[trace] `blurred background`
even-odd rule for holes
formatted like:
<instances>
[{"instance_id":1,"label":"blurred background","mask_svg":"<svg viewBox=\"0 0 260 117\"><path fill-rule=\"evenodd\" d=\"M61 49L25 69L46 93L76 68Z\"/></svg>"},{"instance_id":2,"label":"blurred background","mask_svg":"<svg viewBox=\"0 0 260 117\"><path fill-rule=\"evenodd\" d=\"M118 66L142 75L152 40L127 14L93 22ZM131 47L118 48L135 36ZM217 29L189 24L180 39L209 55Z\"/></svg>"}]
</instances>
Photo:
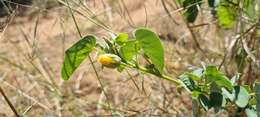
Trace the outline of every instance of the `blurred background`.
<instances>
[{"instance_id":1,"label":"blurred background","mask_svg":"<svg viewBox=\"0 0 260 117\"><path fill-rule=\"evenodd\" d=\"M100 65L94 61L97 68L108 97L107 99L102 91L89 61L86 60L74 74L70 81L62 81L60 73L65 50L78 40L80 39L68 8L68 4L72 9L81 31L84 35L91 34L101 37L109 37L108 30L116 32L125 32L132 36L132 31L138 27L146 27L150 28L158 34L164 43L165 55L165 72L171 76L176 78L185 71L199 67L204 64L221 65L224 59L229 58L230 61L224 62L222 69L229 77L232 77L238 68L235 63L235 55L228 53L231 46L234 42L231 37L236 34L235 30L229 30L221 29L216 23L216 19L212 16L209 8L202 6L199 16L194 24L188 25L184 20L182 15L183 9L173 0L71 0L67 3L63 0L0 0L0 85L9 99L15 107L18 113L26 117L80 117L103 116L110 116L108 105L108 101L117 116L138 116L142 117L155 116L192 116L191 109L192 111L191 97L189 94L177 92L176 87L170 83L149 75L144 74L132 69L128 69L124 72L120 73L112 69L102 69ZM260 74L259 68L251 64L242 68L243 77L251 77L255 79L259 78ZM12 110L0 95L0 117L7 117L14 116ZM259 49L256 49L256 58L260 57ZM92 53L93 60L96 60L97 53ZM259 47L259 36L258 40L255 47ZM102 38L97 41L102 42Z\"/></svg>"}]
</instances>

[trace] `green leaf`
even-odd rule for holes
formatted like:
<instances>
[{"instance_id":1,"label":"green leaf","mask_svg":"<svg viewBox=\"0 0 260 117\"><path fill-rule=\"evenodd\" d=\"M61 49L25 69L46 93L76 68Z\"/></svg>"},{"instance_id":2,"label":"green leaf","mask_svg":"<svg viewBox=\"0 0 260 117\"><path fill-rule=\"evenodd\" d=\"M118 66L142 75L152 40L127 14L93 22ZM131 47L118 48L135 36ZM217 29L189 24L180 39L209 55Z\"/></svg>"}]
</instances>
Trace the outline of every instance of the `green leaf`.
<instances>
[{"instance_id":1,"label":"green leaf","mask_svg":"<svg viewBox=\"0 0 260 117\"><path fill-rule=\"evenodd\" d=\"M210 103L211 107L219 108L223 105L225 104L222 104L226 102L225 101L222 94L217 92L212 92L210 95Z\"/></svg>"},{"instance_id":2,"label":"green leaf","mask_svg":"<svg viewBox=\"0 0 260 117\"><path fill-rule=\"evenodd\" d=\"M217 12L218 24L224 28L232 28L234 25L236 20L237 14L237 9L236 11L235 7L232 7L224 5L219 5L217 8Z\"/></svg>"},{"instance_id":3,"label":"green leaf","mask_svg":"<svg viewBox=\"0 0 260 117\"><path fill-rule=\"evenodd\" d=\"M247 104L252 105L256 105L257 103L256 97L252 97L249 101L249 103Z\"/></svg>"},{"instance_id":4,"label":"green leaf","mask_svg":"<svg viewBox=\"0 0 260 117\"><path fill-rule=\"evenodd\" d=\"M147 29L141 28L140 28L135 31L135 36L138 41L139 42L141 47L144 51L144 53L148 56L152 63L153 64L154 64L156 69L162 74L163 73L164 63L164 51L163 46L161 42L159 37L153 32Z\"/></svg>"},{"instance_id":5,"label":"green leaf","mask_svg":"<svg viewBox=\"0 0 260 117\"><path fill-rule=\"evenodd\" d=\"M119 45L123 45L128 39L128 34L124 33L120 33L115 39L115 42Z\"/></svg>"},{"instance_id":6,"label":"green leaf","mask_svg":"<svg viewBox=\"0 0 260 117\"><path fill-rule=\"evenodd\" d=\"M234 89L233 88L232 84L228 78L223 74L214 66L208 66L205 71L205 75L204 73L206 80L206 82L209 83L213 83L213 82L217 84L218 87L219 85L219 88L225 87L229 89L230 90Z\"/></svg>"},{"instance_id":7,"label":"green leaf","mask_svg":"<svg viewBox=\"0 0 260 117\"><path fill-rule=\"evenodd\" d=\"M246 89L242 86L234 86L234 88L232 92L233 93L231 93L225 89L223 87L222 90L222 94L226 97L231 101L235 102L237 106L241 107L242 108L246 107L248 105L250 98L250 96L247 90L248 89Z\"/></svg>"},{"instance_id":8,"label":"green leaf","mask_svg":"<svg viewBox=\"0 0 260 117\"><path fill-rule=\"evenodd\" d=\"M252 106L248 107L245 109L245 112L247 116L248 117L259 117L259 115L257 116L257 113L255 107L250 107Z\"/></svg>"},{"instance_id":9,"label":"green leaf","mask_svg":"<svg viewBox=\"0 0 260 117\"><path fill-rule=\"evenodd\" d=\"M215 113L220 112L218 111L222 108L220 107L225 107L227 102L223 95L221 93L217 92L211 92L210 95L210 107L214 107Z\"/></svg>"},{"instance_id":10,"label":"green leaf","mask_svg":"<svg viewBox=\"0 0 260 117\"><path fill-rule=\"evenodd\" d=\"M125 65L121 64L117 67L117 71L120 72L121 72L125 69Z\"/></svg>"},{"instance_id":11,"label":"green leaf","mask_svg":"<svg viewBox=\"0 0 260 117\"><path fill-rule=\"evenodd\" d=\"M194 90L193 92L192 90L192 98L194 99L198 99L198 98L201 93L202 92Z\"/></svg>"},{"instance_id":12,"label":"green leaf","mask_svg":"<svg viewBox=\"0 0 260 117\"><path fill-rule=\"evenodd\" d=\"M244 87L240 86L235 86L233 92L234 95L235 93L235 99L234 100L237 105L242 108L246 107L249 101L250 97L249 93L247 91Z\"/></svg>"},{"instance_id":13,"label":"green leaf","mask_svg":"<svg viewBox=\"0 0 260 117\"><path fill-rule=\"evenodd\" d=\"M254 89L256 96L256 103L257 101L256 105L256 109L258 117L260 117L260 83L258 82L256 83L255 84Z\"/></svg>"},{"instance_id":14,"label":"green leaf","mask_svg":"<svg viewBox=\"0 0 260 117\"><path fill-rule=\"evenodd\" d=\"M242 85L243 89L244 87L248 93L252 92L252 91L249 85Z\"/></svg>"},{"instance_id":15,"label":"green leaf","mask_svg":"<svg viewBox=\"0 0 260 117\"><path fill-rule=\"evenodd\" d=\"M189 78L195 81L200 80L201 80L201 78L203 75L203 69L201 68L199 68L195 70L190 73L185 73Z\"/></svg>"},{"instance_id":16,"label":"green leaf","mask_svg":"<svg viewBox=\"0 0 260 117\"><path fill-rule=\"evenodd\" d=\"M200 94L198 99L199 99L200 104L201 104L205 111L207 111L211 108L210 105L210 101L209 100L205 95L201 94Z\"/></svg>"},{"instance_id":17,"label":"green leaf","mask_svg":"<svg viewBox=\"0 0 260 117\"><path fill-rule=\"evenodd\" d=\"M202 79L196 75L192 73L185 73L189 78L196 81Z\"/></svg>"},{"instance_id":18,"label":"green leaf","mask_svg":"<svg viewBox=\"0 0 260 117\"><path fill-rule=\"evenodd\" d=\"M128 61L132 60L135 55L137 54L140 49L140 48L136 40L130 40L132 41L128 41L124 43L121 47L119 51L120 56L125 60Z\"/></svg>"},{"instance_id":19,"label":"green leaf","mask_svg":"<svg viewBox=\"0 0 260 117\"><path fill-rule=\"evenodd\" d=\"M195 84L193 80L189 78L186 74L182 74L184 75L179 76L179 78L181 82L184 87L188 92L192 92L195 88Z\"/></svg>"},{"instance_id":20,"label":"green leaf","mask_svg":"<svg viewBox=\"0 0 260 117\"><path fill-rule=\"evenodd\" d=\"M199 11L198 6L199 5L200 7L201 3L202 0L186 0L183 2L183 6L186 10L184 14L184 15L186 19L189 23L193 23L196 19L198 15Z\"/></svg>"},{"instance_id":21,"label":"green leaf","mask_svg":"<svg viewBox=\"0 0 260 117\"><path fill-rule=\"evenodd\" d=\"M62 77L64 80L68 80L73 73L78 67L82 62L89 54L95 46L96 42L96 38L94 36L90 35L86 36L73 45L73 46L66 50L65 54L65 58L63 64L62 70L61 73Z\"/></svg>"},{"instance_id":22,"label":"green leaf","mask_svg":"<svg viewBox=\"0 0 260 117\"><path fill-rule=\"evenodd\" d=\"M215 8L218 4L219 2L219 0L208 0L209 7Z\"/></svg>"},{"instance_id":23,"label":"green leaf","mask_svg":"<svg viewBox=\"0 0 260 117\"><path fill-rule=\"evenodd\" d=\"M243 7L243 9L248 17L251 18L257 18L257 14L256 16L257 12L256 5L257 5L255 0L244 0Z\"/></svg>"},{"instance_id":24,"label":"green leaf","mask_svg":"<svg viewBox=\"0 0 260 117\"><path fill-rule=\"evenodd\" d=\"M227 98L231 101L233 101L235 99L235 95L229 92L226 88L222 88L221 91L222 89L222 95Z\"/></svg>"},{"instance_id":25,"label":"green leaf","mask_svg":"<svg viewBox=\"0 0 260 117\"><path fill-rule=\"evenodd\" d=\"M208 3L209 7L213 7L214 9L215 5L215 0L208 0Z\"/></svg>"},{"instance_id":26,"label":"green leaf","mask_svg":"<svg viewBox=\"0 0 260 117\"><path fill-rule=\"evenodd\" d=\"M199 10L198 9L196 5L189 7L184 14L184 15L186 18L186 19L189 23L193 23L196 19L198 15Z\"/></svg>"}]
</instances>

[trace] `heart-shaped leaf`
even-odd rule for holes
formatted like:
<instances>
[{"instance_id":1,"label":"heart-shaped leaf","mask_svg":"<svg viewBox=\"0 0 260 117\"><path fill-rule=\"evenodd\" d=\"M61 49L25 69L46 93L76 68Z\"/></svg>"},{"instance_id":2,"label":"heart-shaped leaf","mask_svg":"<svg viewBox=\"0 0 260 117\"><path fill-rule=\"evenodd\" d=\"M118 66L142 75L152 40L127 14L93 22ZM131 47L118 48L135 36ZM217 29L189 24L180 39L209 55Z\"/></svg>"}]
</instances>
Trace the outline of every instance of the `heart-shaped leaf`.
<instances>
[{"instance_id":1,"label":"heart-shaped leaf","mask_svg":"<svg viewBox=\"0 0 260 117\"><path fill-rule=\"evenodd\" d=\"M161 42L159 37L152 31L144 28L140 28L136 30L135 33L136 40L140 43L141 48L143 49L145 54L148 56L152 63L158 71L162 74L164 66L164 50Z\"/></svg>"},{"instance_id":2,"label":"heart-shaped leaf","mask_svg":"<svg viewBox=\"0 0 260 117\"><path fill-rule=\"evenodd\" d=\"M88 56L91 51L92 51L96 44L96 38L94 36L90 35L86 36L73 45L73 46L66 50L65 54L65 58L63 64L62 70L61 73L62 77L64 80L68 80L73 73L87 56Z\"/></svg>"},{"instance_id":3,"label":"heart-shaped leaf","mask_svg":"<svg viewBox=\"0 0 260 117\"><path fill-rule=\"evenodd\" d=\"M246 107L249 101L250 97L249 93L248 92L244 87L240 86L235 86L234 89L233 93L235 94L235 100L234 100L237 105L242 108Z\"/></svg>"},{"instance_id":4,"label":"heart-shaped leaf","mask_svg":"<svg viewBox=\"0 0 260 117\"><path fill-rule=\"evenodd\" d=\"M119 52L120 55L124 60L129 61L133 59L134 55L136 55L140 49L140 48L136 40L130 40L132 41L128 41L123 44L120 49Z\"/></svg>"}]
</instances>

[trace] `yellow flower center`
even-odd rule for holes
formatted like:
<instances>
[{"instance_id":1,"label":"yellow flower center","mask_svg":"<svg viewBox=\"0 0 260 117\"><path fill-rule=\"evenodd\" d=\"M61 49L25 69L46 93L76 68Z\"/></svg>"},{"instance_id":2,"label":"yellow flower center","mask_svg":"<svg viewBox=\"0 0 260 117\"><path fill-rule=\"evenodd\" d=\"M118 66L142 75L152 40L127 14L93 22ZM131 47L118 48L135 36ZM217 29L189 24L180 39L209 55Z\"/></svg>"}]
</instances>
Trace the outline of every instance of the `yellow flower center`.
<instances>
[{"instance_id":1,"label":"yellow flower center","mask_svg":"<svg viewBox=\"0 0 260 117\"><path fill-rule=\"evenodd\" d=\"M108 68L114 68L118 67L118 64L119 66L121 62L121 58L116 55L112 54L102 54L104 55L100 55L98 58L98 62L102 64L102 66L104 66Z\"/></svg>"},{"instance_id":2,"label":"yellow flower center","mask_svg":"<svg viewBox=\"0 0 260 117\"><path fill-rule=\"evenodd\" d=\"M111 64L112 61L113 63L113 59L110 57L106 55L100 55L98 59L98 62L102 64L103 65L107 65Z\"/></svg>"}]
</instances>

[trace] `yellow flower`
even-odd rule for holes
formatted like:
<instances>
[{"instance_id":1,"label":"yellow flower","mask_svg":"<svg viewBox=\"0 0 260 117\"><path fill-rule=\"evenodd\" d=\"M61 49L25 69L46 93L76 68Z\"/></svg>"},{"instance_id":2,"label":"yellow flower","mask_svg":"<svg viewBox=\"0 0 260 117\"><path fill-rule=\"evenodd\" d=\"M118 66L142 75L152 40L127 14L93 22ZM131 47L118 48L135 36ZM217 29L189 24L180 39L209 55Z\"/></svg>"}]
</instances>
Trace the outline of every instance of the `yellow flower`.
<instances>
[{"instance_id":1,"label":"yellow flower","mask_svg":"<svg viewBox=\"0 0 260 117\"><path fill-rule=\"evenodd\" d=\"M119 66L121 62L121 58L116 55L112 54L103 54L98 57L98 62L104 66L110 68L114 68L118 67L118 64Z\"/></svg>"}]
</instances>

